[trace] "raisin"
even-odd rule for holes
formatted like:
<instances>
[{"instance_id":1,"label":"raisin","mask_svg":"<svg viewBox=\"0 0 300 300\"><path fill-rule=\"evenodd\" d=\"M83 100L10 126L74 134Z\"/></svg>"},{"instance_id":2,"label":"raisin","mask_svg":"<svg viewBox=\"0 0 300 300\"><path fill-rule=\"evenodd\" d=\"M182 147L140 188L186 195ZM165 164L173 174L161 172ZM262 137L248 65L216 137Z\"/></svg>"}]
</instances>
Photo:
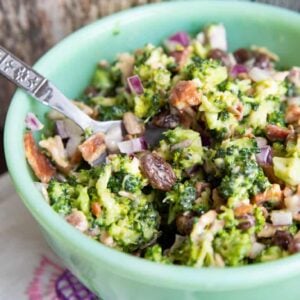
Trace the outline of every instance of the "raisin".
<instances>
[{"instance_id":1,"label":"raisin","mask_svg":"<svg viewBox=\"0 0 300 300\"><path fill-rule=\"evenodd\" d=\"M275 233L275 234L272 239L272 243L277 246L285 250L288 250L291 243L293 239L292 235L288 232L287 231L277 230Z\"/></svg>"},{"instance_id":2,"label":"raisin","mask_svg":"<svg viewBox=\"0 0 300 300\"><path fill-rule=\"evenodd\" d=\"M227 53L224 51L220 49L211 49L208 54L208 58L209 58L220 61L223 65L227 66L230 65L230 59Z\"/></svg>"},{"instance_id":3,"label":"raisin","mask_svg":"<svg viewBox=\"0 0 300 300\"><path fill-rule=\"evenodd\" d=\"M188 235L191 233L193 226L194 220L194 216L191 212L188 212L181 214L176 217L176 227L178 232L182 235Z\"/></svg>"},{"instance_id":4,"label":"raisin","mask_svg":"<svg viewBox=\"0 0 300 300\"><path fill-rule=\"evenodd\" d=\"M252 53L248 50L244 48L239 48L241 49L237 49L234 53L234 56L238 64L242 64L246 62L247 61L252 58Z\"/></svg>"},{"instance_id":5,"label":"raisin","mask_svg":"<svg viewBox=\"0 0 300 300\"><path fill-rule=\"evenodd\" d=\"M165 191L169 191L176 182L176 177L174 172L170 164L169 164L162 158L156 154L148 153L141 157L141 168L142 172L148 179L152 187L159 190Z\"/></svg>"}]
</instances>

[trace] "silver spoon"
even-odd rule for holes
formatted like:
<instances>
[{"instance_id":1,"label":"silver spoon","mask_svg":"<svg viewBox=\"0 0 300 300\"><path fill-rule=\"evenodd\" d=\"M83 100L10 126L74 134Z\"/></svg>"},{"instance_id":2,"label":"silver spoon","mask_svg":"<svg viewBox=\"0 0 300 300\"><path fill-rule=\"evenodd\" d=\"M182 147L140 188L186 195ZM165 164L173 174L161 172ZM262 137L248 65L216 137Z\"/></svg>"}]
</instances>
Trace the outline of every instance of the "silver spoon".
<instances>
[{"instance_id":1,"label":"silver spoon","mask_svg":"<svg viewBox=\"0 0 300 300\"><path fill-rule=\"evenodd\" d=\"M120 125L121 121L108 121L102 122L93 120L77 107L56 87L47 79L38 73L22 61L16 57L4 48L0 46L0 74L4 76L13 83L22 89L36 100L58 111L72 120L84 130L90 130L94 133L100 131L105 133L110 128L116 125Z\"/></svg>"}]
</instances>

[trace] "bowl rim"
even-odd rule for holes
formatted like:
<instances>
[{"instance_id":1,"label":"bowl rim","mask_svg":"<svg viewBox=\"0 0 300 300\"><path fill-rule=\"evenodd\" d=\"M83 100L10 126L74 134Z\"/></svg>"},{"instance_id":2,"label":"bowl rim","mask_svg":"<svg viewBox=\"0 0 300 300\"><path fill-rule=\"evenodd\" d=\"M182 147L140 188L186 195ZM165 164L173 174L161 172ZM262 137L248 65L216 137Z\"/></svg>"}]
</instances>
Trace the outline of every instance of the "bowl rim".
<instances>
[{"instance_id":1,"label":"bowl rim","mask_svg":"<svg viewBox=\"0 0 300 300\"><path fill-rule=\"evenodd\" d=\"M16 141L20 146L20 141L10 138L19 131L15 127L16 120L15 116L18 115L18 105L26 95L22 91L17 90L10 105L5 124L4 141L5 155L9 172L16 189L24 203L41 225L58 238L58 239L68 241L69 245L84 253L87 259L92 261L97 260L106 268L118 275L132 280L169 288L214 291L220 291L242 289L275 282L292 277L300 273L300 253L273 262L230 268L203 268L197 269L184 266L164 265L138 258L105 246L93 240L81 233L66 222L56 213L52 210L35 188L33 179L27 175L27 170L15 162L16 158L25 159L24 152L16 147ZM99 34L103 31L110 29L121 19L128 20L132 17L156 13L159 11L172 9L175 7L186 6L187 2L183 1L157 3L129 9L101 19L81 28L65 38L42 56L34 66L36 70L45 71L45 66L51 63L55 65L55 57L66 48L70 47L73 43L83 38L86 32ZM195 1L189 1L189 5L216 6L221 9L228 5L232 6L234 11L245 9L254 11L259 8L269 14L279 17L290 24L300 24L300 14L268 5L249 2L224 1ZM16 152L16 155L9 155Z\"/></svg>"}]
</instances>

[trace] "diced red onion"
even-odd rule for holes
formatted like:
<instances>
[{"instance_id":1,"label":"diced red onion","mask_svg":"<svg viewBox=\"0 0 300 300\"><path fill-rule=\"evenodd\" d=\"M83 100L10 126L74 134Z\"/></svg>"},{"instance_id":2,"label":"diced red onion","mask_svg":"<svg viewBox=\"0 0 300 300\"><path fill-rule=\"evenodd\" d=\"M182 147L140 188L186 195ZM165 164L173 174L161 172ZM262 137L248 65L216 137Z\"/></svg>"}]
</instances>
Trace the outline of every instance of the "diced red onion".
<instances>
[{"instance_id":1,"label":"diced red onion","mask_svg":"<svg viewBox=\"0 0 300 300\"><path fill-rule=\"evenodd\" d=\"M240 74L243 73L247 73L248 71L247 67L241 64L237 64L235 65L231 68L231 69L230 73L231 77L235 78L236 77Z\"/></svg>"},{"instance_id":2,"label":"diced red onion","mask_svg":"<svg viewBox=\"0 0 300 300\"><path fill-rule=\"evenodd\" d=\"M190 44L190 40L189 35L185 32L178 32L168 38L168 42L169 41L179 44L184 47L186 47Z\"/></svg>"},{"instance_id":3,"label":"diced red onion","mask_svg":"<svg viewBox=\"0 0 300 300\"><path fill-rule=\"evenodd\" d=\"M209 42L211 49L220 49L224 51L227 51L227 45L226 32L225 27L221 24L217 25L212 25L208 30L207 34L207 38Z\"/></svg>"},{"instance_id":4,"label":"diced red onion","mask_svg":"<svg viewBox=\"0 0 300 300\"><path fill-rule=\"evenodd\" d=\"M130 89L131 92L135 94L139 95L143 94L144 90L142 83L138 75L134 75L132 76L127 78L128 85Z\"/></svg>"},{"instance_id":5,"label":"diced red onion","mask_svg":"<svg viewBox=\"0 0 300 300\"><path fill-rule=\"evenodd\" d=\"M284 198L284 202L286 207L290 212L294 213L298 213L300 210L300 195L294 194L296 195L291 195L287 197Z\"/></svg>"},{"instance_id":6,"label":"diced red onion","mask_svg":"<svg viewBox=\"0 0 300 300\"><path fill-rule=\"evenodd\" d=\"M292 213L289 211L277 210L271 212L271 220L274 226L278 226L291 225L293 222L292 217Z\"/></svg>"},{"instance_id":7,"label":"diced red onion","mask_svg":"<svg viewBox=\"0 0 300 300\"><path fill-rule=\"evenodd\" d=\"M115 153L119 152L119 150L118 143L122 141L123 139L123 135L121 125L117 125L110 127L108 131L106 132L105 137L105 143L107 148L110 153Z\"/></svg>"},{"instance_id":8,"label":"diced red onion","mask_svg":"<svg viewBox=\"0 0 300 300\"><path fill-rule=\"evenodd\" d=\"M256 156L257 163L260 165L263 165L272 163L272 156L271 147L268 145L260 147L260 153L257 153Z\"/></svg>"},{"instance_id":9,"label":"diced red onion","mask_svg":"<svg viewBox=\"0 0 300 300\"><path fill-rule=\"evenodd\" d=\"M269 79L270 77L270 72L266 70L258 68L259 67L253 67L248 73L250 77L253 81L257 82Z\"/></svg>"},{"instance_id":10,"label":"diced red onion","mask_svg":"<svg viewBox=\"0 0 300 300\"><path fill-rule=\"evenodd\" d=\"M265 248L266 246L264 244L256 242L254 242L250 251L249 256L249 257L253 259L257 257Z\"/></svg>"},{"instance_id":11,"label":"diced red onion","mask_svg":"<svg viewBox=\"0 0 300 300\"><path fill-rule=\"evenodd\" d=\"M137 138L126 141L120 142L117 144L121 153L131 154L134 153L143 151L147 149L147 144L144 138L142 137L138 138Z\"/></svg>"},{"instance_id":12,"label":"diced red onion","mask_svg":"<svg viewBox=\"0 0 300 300\"><path fill-rule=\"evenodd\" d=\"M267 145L267 140L265 138L261 137L256 137L255 140L256 138L257 145L260 149L261 148Z\"/></svg>"},{"instance_id":13,"label":"diced red onion","mask_svg":"<svg viewBox=\"0 0 300 300\"><path fill-rule=\"evenodd\" d=\"M44 126L39 120L35 114L31 112L28 112L25 119L25 124L28 129L32 131L37 131L41 130Z\"/></svg>"},{"instance_id":14,"label":"diced red onion","mask_svg":"<svg viewBox=\"0 0 300 300\"><path fill-rule=\"evenodd\" d=\"M56 121L55 122L55 128L58 135L63 139L69 138L70 136L68 131L66 127L66 124L64 120L58 120Z\"/></svg>"}]
</instances>

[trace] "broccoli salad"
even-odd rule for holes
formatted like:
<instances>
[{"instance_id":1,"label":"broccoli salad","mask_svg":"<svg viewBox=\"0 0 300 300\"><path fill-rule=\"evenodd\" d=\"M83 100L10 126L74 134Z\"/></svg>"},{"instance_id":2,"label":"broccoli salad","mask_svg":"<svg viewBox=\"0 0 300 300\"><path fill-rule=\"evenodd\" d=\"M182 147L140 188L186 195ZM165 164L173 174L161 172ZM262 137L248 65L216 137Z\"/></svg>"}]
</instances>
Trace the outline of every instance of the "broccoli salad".
<instances>
[{"instance_id":1,"label":"broccoli salad","mask_svg":"<svg viewBox=\"0 0 300 300\"><path fill-rule=\"evenodd\" d=\"M36 185L54 211L77 229L93 239L118 250L159 263L203 267L238 266L275 260L300 251L300 67L277 68L278 56L265 48L256 46L238 49L232 53L227 50L226 30L222 24L211 24L193 37L185 32L178 32L169 37L159 47L149 44L131 53L120 53L114 62L100 61L89 85L81 97L73 103L95 120L122 120L122 125L112 127L105 133L84 132L74 123L54 110L47 114L47 129L32 112L26 116L27 131L24 136L26 158L37 179Z\"/></svg>"}]
</instances>

